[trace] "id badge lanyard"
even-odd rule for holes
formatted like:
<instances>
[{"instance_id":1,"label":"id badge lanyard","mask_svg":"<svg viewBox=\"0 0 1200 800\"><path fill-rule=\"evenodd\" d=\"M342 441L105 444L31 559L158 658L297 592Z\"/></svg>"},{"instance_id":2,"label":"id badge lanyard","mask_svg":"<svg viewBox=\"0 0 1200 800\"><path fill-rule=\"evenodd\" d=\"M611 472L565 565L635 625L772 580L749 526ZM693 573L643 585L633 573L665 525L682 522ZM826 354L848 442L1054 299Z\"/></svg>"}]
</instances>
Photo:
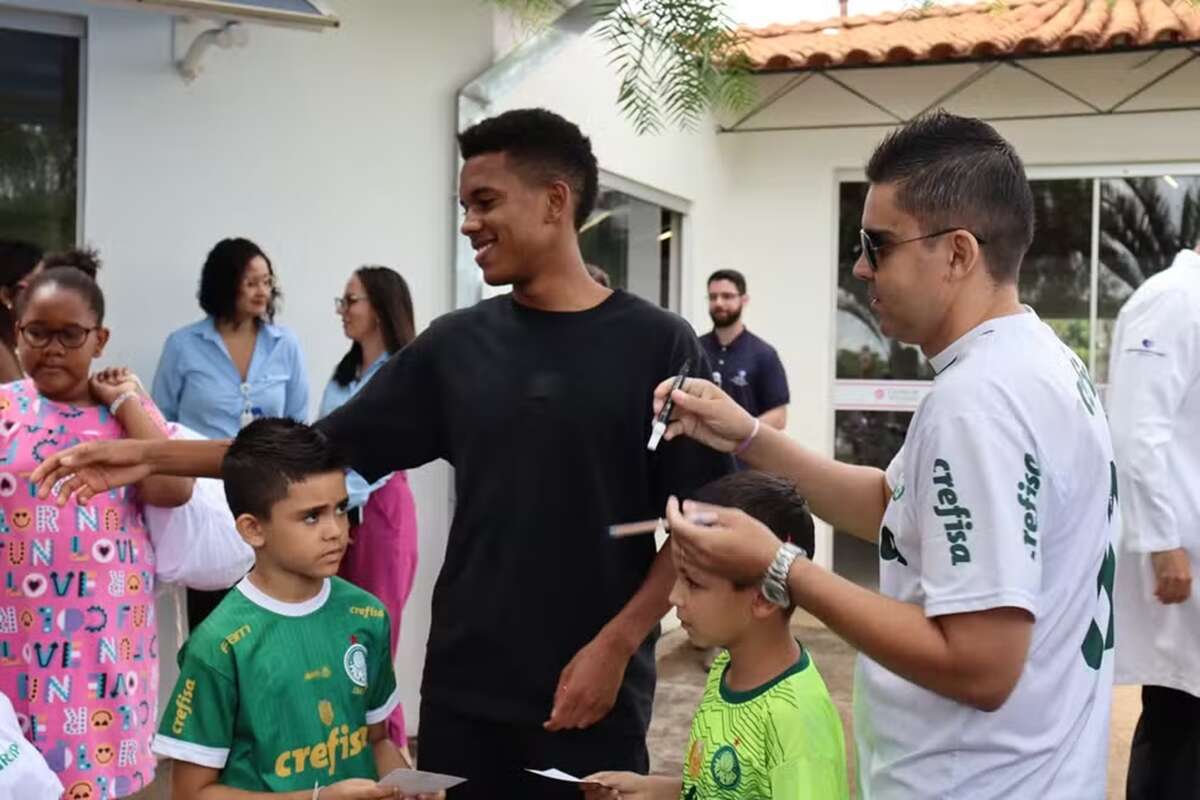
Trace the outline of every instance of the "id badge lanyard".
<instances>
[{"instance_id":1,"label":"id badge lanyard","mask_svg":"<svg viewBox=\"0 0 1200 800\"><path fill-rule=\"evenodd\" d=\"M255 418L254 410L251 404L250 394L251 388L249 382L243 382L240 388L243 401L243 408L240 417L239 424L239 428L246 428Z\"/></svg>"}]
</instances>

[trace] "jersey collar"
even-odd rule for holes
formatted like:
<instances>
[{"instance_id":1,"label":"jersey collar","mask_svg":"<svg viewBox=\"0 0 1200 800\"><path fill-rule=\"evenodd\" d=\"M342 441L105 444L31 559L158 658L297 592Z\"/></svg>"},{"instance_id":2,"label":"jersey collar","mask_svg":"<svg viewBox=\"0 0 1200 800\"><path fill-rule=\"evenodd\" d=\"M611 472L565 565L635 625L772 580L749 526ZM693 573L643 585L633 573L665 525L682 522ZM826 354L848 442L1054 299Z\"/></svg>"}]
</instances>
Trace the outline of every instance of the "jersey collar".
<instances>
[{"instance_id":1,"label":"jersey collar","mask_svg":"<svg viewBox=\"0 0 1200 800\"><path fill-rule=\"evenodd\" d=\"M956 363L978 340L1004 327L1038 321L1037 313L1027 305L1023 305L1024 312L989 319L969 331L960 337L942 351L928 359L933 370L935 379Z\"/></svg>"},{"instance_id":2,"label":"jersey collar","mask_svg":"<svg viewBox=\"0 0 1200 800\"><path fill-rule=\"evenodd\" d=\"M318 594L307 600L297 603L287 602L276 599L268 595L253 584L247 575L235 586L250 602L262 608L280 615L290 617L300 617L308 615L320 609L326 603L331 591L331 580L326 577Z\"/></svg>"}]
</instances>

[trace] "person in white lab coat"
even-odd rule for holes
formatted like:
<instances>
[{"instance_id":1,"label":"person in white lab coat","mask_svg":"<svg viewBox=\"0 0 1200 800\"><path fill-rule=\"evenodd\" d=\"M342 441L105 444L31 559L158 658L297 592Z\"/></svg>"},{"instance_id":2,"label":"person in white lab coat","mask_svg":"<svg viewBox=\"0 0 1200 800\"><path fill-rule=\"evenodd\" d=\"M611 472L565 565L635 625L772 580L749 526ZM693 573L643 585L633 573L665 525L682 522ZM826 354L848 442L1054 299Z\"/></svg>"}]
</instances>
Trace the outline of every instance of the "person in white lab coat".
<instances>
[{"instance_id":1,"label":"person in white lab coat","mask_svg":"<svg viewBox=\"0 0 1200 800\"><path fill-rule=\"evenodd\" d=\"M1200 243L1195 251L1183 250L1169 268L1149 278L1127 301L1118 317L1111 350L1108 406L1121 495L1123 531L1115 588L1117 634L1116 683L1142 685L1143 710L1134 735L1127 784L1128 800L1200 797L1200 596L1192 590L1192 573L1200 562Z\"/></svg>"}]
</instances>

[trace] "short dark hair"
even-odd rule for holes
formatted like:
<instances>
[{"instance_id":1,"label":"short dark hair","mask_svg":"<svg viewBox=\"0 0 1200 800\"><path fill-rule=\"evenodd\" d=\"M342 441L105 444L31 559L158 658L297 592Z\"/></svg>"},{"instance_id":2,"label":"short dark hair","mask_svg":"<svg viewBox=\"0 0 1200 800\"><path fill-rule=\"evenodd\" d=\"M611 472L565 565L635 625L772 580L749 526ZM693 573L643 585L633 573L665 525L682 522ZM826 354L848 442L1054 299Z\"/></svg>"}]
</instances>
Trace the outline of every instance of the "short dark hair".
<instances>
[{"instance_id":1,"label":"short dark hair","mask_svg":"<svg viewBox=\"0 0 1200 800\"><path fill-rule=\"evenodd\" d=\"M802 548L809 557L813 556L815 536L814 522L805 500L790 481L767 473L750 470L743 470L726 475L703 486L693 494L693 500L711 505L738 508L766 525L783 542L792 543ZM745 589L749 585L734 584Z\"/></svg>"},{"instance_id":2,"label":"short dark hair","mask_svg":"<svg viewBox=\"0 0 1200 800\"><path fill-rule=\"evenodd\" d=\"M261 257L266 261L270 274L274 277L273 265L270 259L258 245L246 238L226 238L217 243L207 256L202 269L198 293L199 304L205 313L217 320L226 321L234 317L239 289L249 262L256 257ZM266 313L267 321L273 321L280 294L277 286L273 286Z\"/></svg>"},{"instance_id":3,"label":"short dark hair","mask_svg":"<svg viewBox=\"0 0 1200 800\"><path fill-rule=\"evenodd\" d=\"M363 285L369 303L378 318L387 354L393 354L409 344L415 337L414 311L410 290L404 278L394 270L383 266L363 266L354 272ZM340 386L348 386L355 378L362 356L362 347L355 341L335 369L334 379Z\"/></svg>"},{"instance_id":4,"label":"short dark hair","mask_svg":"<svg viewBox=\"0 0 1200 800\"><path fill-rule=\"evenodd\" d=\"M22 317L31 297L44 286L51 284L63 289L77 292L85 301L97 318L97 324L102 325L104 321L105 309L105 300L102 291L91 275L80 269L72 266L58 266L40 271L30 282L27 289L17 297L15 307L17 320Z\"/></svg>"},{"instance_id":5,"label":"short dark hair","mask_svg":"<svg viewBox=\"0 0 1200 800\"><path fill-rule=\"evenodd\" d=\"M273 507L287 496L290 485L320 474L343 471L347 463L323 433L309 425L285 418L259 418L243 428L232 443L222 461L221 472L228 504L235 517L246 513L265 520L270 518Z\"/></svg>"},{"instance_id":6,"label":"short dark hair","mask_svg":"<svg viewBox=\"0 0 1200 800\"><path fill-rule=\"evenodd\" d=\"M885 137L871 157L865 173L872 184L895 183L899 208L917 219L926 233L961 226L986 242L983 248L989 273L998 283L1016 282L1022 259L1033 241L1034 213L1032 192L1022 162L1014 148L988 123L938 110L918 117Z\"/></svg>"},{"instance_id":7,"label":"short dark hair","mask_svg":"<svg viewBox=\"0 0 1200 800\"><path fill-rule=\"evenodd\" d=\"M42 259L43 255L42 249L33 243L16 239L0 239L0 286L11 290L35 268Z\"/></svg>"},{"instance_id":8,"label":"short dark hair","mask_svg":"<svg viewBox=\"0 0 1200 800\"><path fill-rule=\"evenodd\" d=\"M94 282L102 265L98 250L91 247L80 247L47 254L42 261L44 268L49 269L57 267L71 267L87 274Z\"/></svg>"},{"instance_id":9,"label":"short dark hair","mask_svg":"<svg viewBox=\"0 0 1200 800\"><path fill-rule=\"evenodd\" d=\"M721 269L712 273L705 284L708 286L715 281L723 280L732 282L738 290L739 295L746 295L747 287L746 280L743 274L737 270L729 269Z\"/></svg>"},{"instance_id":10,"label":"short dark hair","mask_svg":"<svg viewBox=\"0 0 1200 800\"><path fill-rule=\"evenodd\" d=\"M589 140L575 124L548 110L538 108L512 110L482 121L457 135L463 160L487 153L505 153L529 181L545 184L561 179L568 184L576 198L574 221L577 230L583 226L594 208L598 192L598 165Z\"/></svg>"}]
</instances>

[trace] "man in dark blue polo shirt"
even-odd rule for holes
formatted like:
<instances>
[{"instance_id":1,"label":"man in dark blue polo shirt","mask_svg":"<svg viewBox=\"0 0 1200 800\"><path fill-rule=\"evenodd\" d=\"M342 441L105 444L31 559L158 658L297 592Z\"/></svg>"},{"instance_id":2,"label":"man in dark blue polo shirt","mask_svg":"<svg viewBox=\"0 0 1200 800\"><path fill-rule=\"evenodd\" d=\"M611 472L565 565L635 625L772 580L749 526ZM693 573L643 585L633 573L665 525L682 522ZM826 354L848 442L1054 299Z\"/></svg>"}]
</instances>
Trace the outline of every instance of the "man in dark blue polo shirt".
<instances>
[{"instance_id":1,"label":"man in dark blue polo shirt","mask_svg":"<svg viewBox=\"0 0 1200 800\"><path fill-rule=\"evenodd\" d=\"M787 407L790 399L786 375L779 356L773 347L746 329L741 317L745 306L749 301L744 275L735 270L717 270L708 279L709 312L715 330L699 338L713 368L712 381L719 386L740 405L767 425L780 429L786 427Z\"/></svg>"}]
</instances>

